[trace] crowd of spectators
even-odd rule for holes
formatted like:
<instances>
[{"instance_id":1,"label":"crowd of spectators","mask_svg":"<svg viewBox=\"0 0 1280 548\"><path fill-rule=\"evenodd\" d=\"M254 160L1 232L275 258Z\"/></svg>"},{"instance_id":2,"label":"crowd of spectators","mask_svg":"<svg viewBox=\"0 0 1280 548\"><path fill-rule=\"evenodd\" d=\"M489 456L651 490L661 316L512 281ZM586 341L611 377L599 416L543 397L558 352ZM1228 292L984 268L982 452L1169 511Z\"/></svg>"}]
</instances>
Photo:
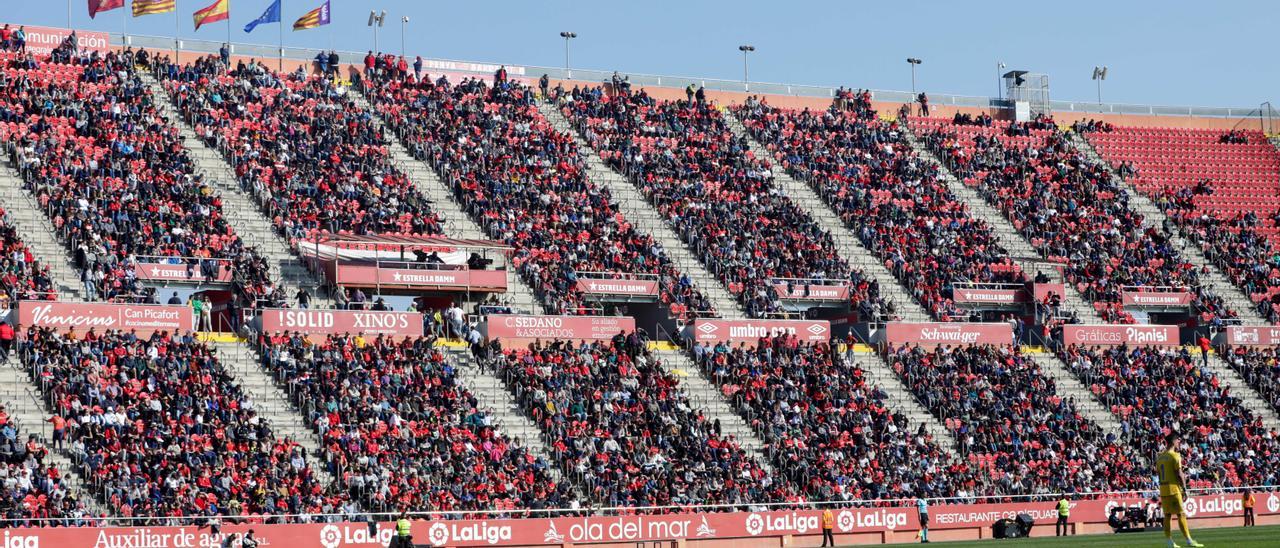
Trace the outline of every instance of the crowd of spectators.
<instances>
[{"instance_id":1,"label":"crowd of spectators","mask_svg":"<svg viewBox=\"0 0 1280 548\"><path fill-rule=\"evenodd\" d=\"M207 57L186 65L178 65L165 58L156 59L154 70L170 92L182 113L205 144L221 151L235 171L242 189L253 196L281 234L295 243L316 233L437 235L443 229L428 200L392 162L387 144L371 115L326 76L308 76L300 72L279 75L261 63L240 61L233 68L216 57ZM275 285L265 284L256 288L257 299L279 304L288 300Z\"/></svg>"},{"instance_id":2,"label":"crowd of spectators","mask_svg":"<svg viewBox=\"0 0 1280 548\"><path fill-rule=\"evenodd\" d=\"M380 71L387 76L365 78L368 96L416 157L430 162L441 174L459 202L490 235L516 248L511 261L543 301L562 313L580 313L593 307L576 287L580 272L613 273L648 273L658 275L661 297L676 316L687 319L712 312L712 305L671 262L659 242L635 229L614 206L609 192L587 179L587 167L571 136L558 131L539 113L532 88L498 76L490 83L480 79L466 79L452 84L447 78L414 80L394 71Z\"/></svg>"},{"instance_id":3,"label":"crowd of spectators","mask_svg":"<svg viewBox=\"0 0 1280 548\"><path fill-rule=\"evenodd\" d=\"M999 494L1144 489L1149 471L1144 458L1130 449L1115 433L1105 433L1080 413L1074 400L1059 395L1053 380L1043 373L1037 363L1012 346L923 347L906 345L888 351L888 362L918 399L956 435L962 455L989 480L991 492Z\"/></svg>"},{"instance_id":4,"label":"crowd of spectators","mask_svg":"<svg viewBox=\"0 0 1280 548\"><path fill-rule=\"evenodd\" d=\"M1280 350L1275 347L1257 346L1238 346L1233 348L1225 348L1221 350L1222 357L1248 384L1254 388L1271 407L1280 413Z\"/></svg>"},{"instance_id":5,"label":"crowd of spectators","mask_svg":"<svg viewBox=\"0 0 1280 548\"><path fill-rule=\"evenodd\" d=\"M479 408L478 400L458 382L452 363L433 345L435 337L395 339L383 338L367 339L362 335L329 336L312 343L299 333L262 334L259 341L263 364L282 382L321 438L331 472L370 511L472 511L570 507L573 491L552 479L547 463L537 458L517 440L509 439L495 429L490 415Z\"/></svg>"},{"instance_id":6,"label":"crowd of spectators","mask_svg":"<svg viewBox=\"0 0 1280 548\"><path fill-rule=\"evenodd\" d=\"M969 216L966 206L958 200L938 177L936 166L915 155L897 123L878 120L873 112L840 110L834 107L824 112L777 109L753 97L733 109L751 134L774 154L776 160L794 177L811 185L861 241L934 317L941 319L963 319L967 315L952 302L951 287L954 282L989 283L1025 283L1026 277L998 243L986 222Z\"/></svg>"},{"instance_id":7,"label":"crowd of spectators","mask_svg":"<svg viewBox=\"0 0 1280 548\"><path fill-rule=\"evenodd\" d=\"M30 526L77 526L90 524L93 514L85 502L76 498L76 494L69 484L71 471L60 470L49 460L49 450L34 433L23 439L21 432L4 407L0 404L0 519L5 527Z\"/></svg>"},{"instance_id":8,"label":"crowd of spectators","mask_svg":"<svg viewBox=\"0 0 1280 548\"><path fill-rule=\"evenodd\" d=\"M1066 278L1091 302L1107 322L1133 323L1133 318L1121 305L1121 290L1131 286L1186 288L1192 295L1192 309L1205 324L1237 317L1219 296L1200 282L1202 272L1180 255L1167 232L1146 224L1143 217L1130 207L1128 193L1118 185L1104 166L1088 161L1051 122L1033 124L1026 135L1008 136L1003 121L990 128L956 126L940 120L912 118L911 126L965 183L977 187L986 200L996 206L1046 259L1062 263Z\"/></svg>"},{"instance_id":9,"label":"crowd of spectators","mask_svg":"<svg viewBox=\"0 0 1280 548\"><path fill-rule=\"evenodd\" d=\"M785 500L788 486L777 481L739 446L739 441L723 433L718 422L706 419L681 389L678 378L663 368L658 359L646 349L647 340L633 332L606 342L577 344L561 341L492 353L488 361L506 380L515 398L544 433L555 458L560 461L565 473L579 480L592 503L604 506L659 506L697 504L747 505Z\"/></svg>"},{"instance_id":10,"label":"crowd of spectators","mask_svg":"<svg viewBox=\"0 0 1280 548\"><path fill-rule=\"evenodd\" d=\"M221 199L195 170L178 133L159 113L149 89L134 70L141 58L131 50L121 52L80 54L61 64L46 61L16 77L10 86L0 88L0 113L12 157L30 191L75 255L86 299L146 301L153 297L141 287L137 270L139 262L184 262L208 277L221 269L232 269L234 282L250 287L267 282L267 270L243 267L261 260L233 231L223 215Z\"/></svg>"},{"instance_id":11,"label":"crowd of spectators","mask_svg":"<svg viewBox=\"0 0 1280 548\"><path fill-rule=\"evenodd\" d=\"M1184 471L1193 484L1231 487L1276 484L1280 477L1280 432L1267 429L1261 419L1248 410L1212 372L1200 366L1185 348L1170 349L1117 347L1093 348L1072 345L1060 350L1058 355L1068 366L1121 421L1121 434L1138 455L1154 455L1163 450L1164 436L1171 432L1179 432L1187 443L1183 456Z\"/></svg>"},{"instance_id":12,"label":"crowd of spectators","mask_svg":"<svg viewBox=\"0 0 1280 548\"><path fill-rule=\"evenodd\" d=\"M176 335L160 332L145 338L121 331L57 333L48 329L31 327L19 347L24 365L41 386L57 427L61 421L67 451L81 469L88 485L117 516L162 522L171 517L227 516L244 519L283 514L332 514L339 511L340 499L326 495L314 477L306 450L291 440L274 437L266 419L259 415L250 398L218 362L212 349L189 335Z\"/></svg>"},{"instance_id":13,"label":"crowd of spectators","mask_svg":"<svg viewBox=\"0 0 1280 548\"><path fill-rule=\"evenodd\" d=\"M852 302L864 316L892 314L892 304L882 300L875 282L852 269L836 254L831 236L773 183L769 162L752 156L745 136L739 140L729 128L720 109L704 100L657 101L643 90L606 95L601 88L575 88L556 97L564 113L610 165L630 177L661 215L670 221L685 242L701 256L704 263L740 300L751 316L762 316L783 309L771 283L776 278L802 278L850 282Z\"/></svg>"},{"instance_id":14,"label":"crowd of spectators","mask_svg":"<svg viewBox=\"0 0 1280 548\"><path fill-rule=\"evenodd\" d=\"M700 344L693 348L694 360L765 442L778 480L785 482L794 493L789 500L845 500L955 496L966 497L982 491L981 480L967 463L951 459L921 424L911 424L906 417L885 406L886 395L869 383L867 373L826 344L802 343L792 336L761 339L756 347Z\"/></svg>"},{"instance_id":15,"label":"crowd of spectators","mask_svg":"<svg viewBox=\"0 0 1280 548\"><path fill-rule=\"evenodd\" d=\"M1168 186L1157 195L1155 201L1171 222L1180 228L1182 233L1199 245L1206 258L1225 273L1232 282L1254 300L1257 313L1271 323L1280 322L1280 251L1262 230L1265 224L1276 225L1280 220L1262 219L1252 211L1229 214L1212 214L1198 208L1195 196L1204 195L1204 190L1193 187L1176 190Z\"/></svg>"}]
</instances>

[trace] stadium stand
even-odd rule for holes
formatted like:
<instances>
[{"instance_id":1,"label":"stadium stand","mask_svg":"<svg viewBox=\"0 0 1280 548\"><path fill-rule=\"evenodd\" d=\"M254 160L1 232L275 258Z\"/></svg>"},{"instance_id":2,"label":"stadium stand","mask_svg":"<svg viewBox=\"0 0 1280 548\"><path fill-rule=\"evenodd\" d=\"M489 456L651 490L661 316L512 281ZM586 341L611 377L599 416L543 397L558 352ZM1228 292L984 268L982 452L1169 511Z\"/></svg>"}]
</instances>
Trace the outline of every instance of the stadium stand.
<instances>
[{"instance_id":1,"label":"stadium stand","mask_svg":"<svg viewBox=\"0 0 1280 548\"><path fill-rule=\"evenodd\" d=\"M1280 432L1265 428L1262 420L1243 405L1211 370L1197 364L1196 359L1184 349L1133 348L1129 347L1090 348L1073 345L1060 350L1059 356L1081 380L1089 384L1099 399L1108 404L1121 420L1122 434L1139 455L1153 455L1159 452L1163 436L1171 431L1181 433L1186 439L1187 450L1184 454L1184 468L1196 486L1219 485L1232 486L1266 484L1280 479L1277 473L1280 456Z\"/></svg>"},{"instance_id":2,"label":"stadium stand","mask_svg":"<svg viewBox=\"0 0 1280 548\"><path fill-rule=\"evenodd\" d=\"M714 312L710 302L674 267L654 238L638 232L617 210L608 191L588 180L586 166L571 136L556 131L538 111L532 89L507 79L489 84L477 78L452 84L446 79L415 81L401 78L366 79L369 97L416 157L432 164L453 190L454 196L490 234L517 249L512 261L529 284L554 311L573 314L592 309L575 287L578 272L645 273L658 274L662 298L675 316L687 319Z\"/></svg>"},{"instance_id":3,"label":"stadium stand","mask_svg":"<svg viewBox=\"0 0 1280 548\"><path fill-rule=\"evenodd\" d=\"M153 98L136 73L132 52L80 55L65 62L25 60L21 84L3 97L10 149L28 187L76 257L86 298L138 302L153 301L154 290L140 286L135 269L139 260L187 263L199 276L212 277L225 268L232 269L236 283L247 289L268 283L254 251L242 242L223 219L220 199L195 173L174 129L166 126L156 112Z\"/></svg>"},{"instance_id":4,"label":"stadium stand","mask_svg":"<svg viewBox=\"0 0 1280 548\"><path fill-rule=\"evenodd\" d=\"M850 281L852 303L864 318L893 316L892 304L880 298L878 283L849 268L833 251L832 238L773 185L767 164L752 157L746 145L734 138L718 108L702 101L656 101L643 92L617 91L610 96L601 88L575 89L556 99L562 102L562 111L608 163L631 178L658 211L676 226L685 241L701 255L705 264L737 295L751 316L760 316L782 311L770 282L774 278L800 278Z\"/></svg>"},{"instance_id":5,"label":"stadium stand","mask_svg":"<svg viewBox=\"0 0 1280 548\"><path fill-rule=\"evenodd\" d=\"M1116 433L1105 433L1078 410L1075 401L1061 397L1053 380L1040 370L1039 365L1012 346L937 347L930 349L905 345L889 351L889 363L918 397L958 435L965 458L991 482L993 493L1030 493L1068 490L1089 491L1115 489L1142 489L1147 473L1146 460L1128 447Z\"/></svg>"},{"instance_id":6,"label":"stadium stand","mask_svg":"<svg viewBox=\"0 0 1280 548\"><path fill-rule=\"evenodd\" d=\"M1280 349L1264 347L1251 347L1241 346L1233 348L1225 348L1222 352L1223 358L1228 364L1235 371L1276 411L1280 413Z\"/></svg>"},{"instance_id":7,"label":"stadium stand","mask_svg":"<svg viewBox=\"0 0 1280 548\"><path fill-rule=\"evenodd\" d=\"M1126 195L1102 166L1087 162L1079 151L1073 148L1051 118L1043 117L1022 124L1000 120L966 121L911 117L907 123L966 185L977 187L987 200L996 205L1046 259L1061 263L1068 278L1109 322L1131 323L1135 320L1120 304L1120 289L1129 286L1185 288L1193 293L1193 309L1204 323L1232 319L1235 315L1210 288L1201 285L1199 269L1185 260L1171 244L1167 233L1145 224L1143 218L1129 207Z\"/></svg>"},{"instance_id":8,"label":"stadium stand","mask_svg":"<svg viewBox=\"0 0 1280 548\"><path fill-rule=\"evenodd\" d=\"M161 522L167 517L333 514L340 510L341 497L328 496L312 476L308 456L291 440L274 438L267 420L259 415L236 383L216 361L212 350L189 335L174 336L161 332L144 339L133 334L114 331L61 332L29 327L19 348L25 368L38 380L52 412L66 422L68 450L98 497L122 517L147 517Z\"/></svg>"},{"instance_id":9,"label":"stadium stand","mask_svg":"<svg viewBox=\"0 0 1280 548\"><path fill-rule=\"evenodd\" d=\"M885 407L886 396L868 383L864 370L834 354L827 344L802 344L793 337L763 338L756 347L699 344L693 348L694 360L766 442L776 475L809 500L846 500L926 496L968 496L982 491L980 481L967 463L952 460L926 431L923 424L911 424L905 416Z\"/></svg>"},{"instance_id":10,"label":"stadium stand","mask_svg":"<svg viewBox=\"0 0 1280 548\"><path fill-rule=\"evenodd\" d=\"M414 338L397 341L381 338L367 340L361 336L332 336L313 344L301 335L285 333L259 336L263 365L276 374L322 439L331 473L341 478L347 491L369 510L393 512L402 508L427 508L450 511L511 510L518 508L569 508L573 492L550 477L547 464L493 428L491 418L478 408L478 400L459 383L452 365L440 350L433 347L434 338Z\"/></svg>"},{"instance_id":11,"label":"stadium stand","mask_svg":"<svg viewBox=\"0 0 1280 548\"><path fill-rule=\"evenodd\" d=\"M743 505L788 500L790 485L773 478L761 464L750 458L733 436L723 436L720 424L707 420L681 390L678 378L662 369L653 354L646 350L646 343L635 332L606 343L593 344L558 341L526 348L495 351L489 363L504 376L517 401L542 428L566 474L578 479L591 502L608 506L655 506L701 504Z\"/></svg>"},{"instance_id":12,"label":"stadium stand","mask_svg":"<svg viewBox=\"0 0 1280 548\"><path fill-rule=\"evenodd\" d=\"M938 179L933 167L915 156L896 123L879 121L870 109L842 110L834 106L824 112L775 109L764 102L751 99L734 110L756 139L764 143L791 175L812 185L861 240L937 319L964 319L969 315L955 306L949 293L952 282L989 282L1020 283L1028 280L995 240L986 224L969 216L965 208Z\"/></svg>"},{"instance_id":13,"label":"stadium stand","mask_svg":"<svg viewBox=\"0 0 1280 548\"><path fill-rule=\"evenodd\" d=\"M59 470L50 457L50 450L33 433L25 437L3 406L0 406L0 519L5 519L10 526L35 525L78 526L93 523L93 512L71 487L71 470ZM28 519L51 520L46 522L27 522Z\"/></svg>"},{"instance_id":14,"label":"stadium stand","mask_svg":"<svg viewBox=\"0 0 1280 548\"><path fill-rule=\"evenodd\" d=\"M1087 125L1079 127L1098 153L1141 192L1151 197L1185 234L1199 245L1207 258L1224 271L1231 281L1250 297L1260 315L1274 324L1280 317L1280 254L1277 250L1280 234L1280 154L1261 132L1248 130L1218 130L1097 126L1092 129Z\"/></svg>"}]
</instances>

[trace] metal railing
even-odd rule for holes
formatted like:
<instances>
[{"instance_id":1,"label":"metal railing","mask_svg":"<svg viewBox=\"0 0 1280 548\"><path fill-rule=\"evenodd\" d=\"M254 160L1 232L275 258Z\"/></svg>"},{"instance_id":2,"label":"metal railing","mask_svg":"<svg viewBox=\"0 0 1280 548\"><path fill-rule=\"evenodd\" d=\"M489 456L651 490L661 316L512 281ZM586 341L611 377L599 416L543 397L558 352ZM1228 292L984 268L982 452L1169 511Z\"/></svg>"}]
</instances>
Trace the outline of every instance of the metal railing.
<instances>
[{"instance_id":1,"label":"metal railing","mask_svg":"<svg viewBox=\"0 0 1280 548\"><path fill-rule=\"evenodd\" d=\"M803 97L832 98L836 96L837 87L817 85L760 82L698 77L625 73L632 88L661 87L682 89L691 84L715 91L762 95L781 95ZM1239 118L1256 117L1259 107L1172 106L1054 100L1048 102L1051 110L1061 112L1166 116L1188 116L1222 118ZM511 64L505 67L512 77L532 79L544 74L553 79L604 83L611 81L615 71L577 68L549 67ZM233 55L269 59L280 58L311 63L316 56L327 49L284 47L238 43L231 46ZM929 94L930 105L986 108L1013 108L1010 101L990 97L933 93ZM424 59L425 71L493 74L502 64L440 59ZM111 34L110 43L114 46L127 46L163 51L173 51L176 41L171 37ZM183 51L216 55L223 41L184 38L177 41ZM874 101L896 103L913 103L917 95L909 91L885 90L869 90ZM338 51L339 63L362 66L365 52Z\"/></svg>"}]
</instances>

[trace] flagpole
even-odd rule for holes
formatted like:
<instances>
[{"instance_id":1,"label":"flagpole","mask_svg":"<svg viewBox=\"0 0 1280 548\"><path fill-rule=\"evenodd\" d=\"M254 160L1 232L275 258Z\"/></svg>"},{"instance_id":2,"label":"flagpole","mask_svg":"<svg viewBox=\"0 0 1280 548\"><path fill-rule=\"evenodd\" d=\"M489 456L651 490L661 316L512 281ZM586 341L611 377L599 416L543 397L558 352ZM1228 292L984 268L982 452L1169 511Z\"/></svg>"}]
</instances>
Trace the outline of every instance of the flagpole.
<instances>
[{"instance_id":1,"label":"flagpole","mask_svg":"<svg viewBox=\"0 0 1280 548\"><path fill-rule=\"evenodd\" d=\"M278 19L278 33L279 37L278 60L278 72L283 72L283 33L284 7L283 0L281 0L280 11Z\"/></svg>"},{"instance_id":2,"label":"flagpole","mask_svg":"<svg viewBox=\"0 0 1280 548\"><path fill-rule=\"evenodd\" d=\"M232 34L230 14L230 8L228 3L227 8L227 16L226 20L227 34L227 46L229 53L232 53L232 45L231 47ZM228 66L229 64L229 58L228 60Z\"/></svg>"},{"instance_id":3,"label":"flagpole","mask_svg":"<svg viewBox=\"0 0 1280 548\"><path fill-rule=\"evenodd\" d=\"M180 43L179 39L181 22L180 19L176 0L174 3L175 22L174 53L174 63L179 65Z\"/></svg>"},{"instance_id":4,"label":"flagpole","mask_svg":"<svg viewBox=\"0 0 1280 548\"><path fill-rule=\"evenodd\" d=\"M129 19L130 15L128 7L121 10L122 14L123 26L122 43L126 46L128 46L128 27L127 23Z\"/></svg>"}]
</instances>

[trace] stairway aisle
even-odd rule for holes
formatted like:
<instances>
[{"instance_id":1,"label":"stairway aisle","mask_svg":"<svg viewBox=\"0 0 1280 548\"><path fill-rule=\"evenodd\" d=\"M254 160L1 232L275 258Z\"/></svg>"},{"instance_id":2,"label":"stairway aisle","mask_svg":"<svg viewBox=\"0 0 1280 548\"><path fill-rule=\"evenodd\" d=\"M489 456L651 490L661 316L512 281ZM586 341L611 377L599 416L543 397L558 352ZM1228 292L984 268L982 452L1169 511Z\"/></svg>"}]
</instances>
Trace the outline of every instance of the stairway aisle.
<instances>
[{"instance_id":1,"label":"stairway aisle","mask_svg":"<svg viewBox=\"0 0 1280 548\"><path fill-rule=\"evenodd\" d=\"M299 288L305 288L313 297L312 306L331 309L333 302L328 293L322 290L323 278L309 270L294 253L288 241L278 233L255 199L241 188L234 171L220 152L207 147L176 109L173 100L160 82L144 71L139 71L141 78L149 87L152 94L161 100L156 101L157 108L179 131L183 139L183 145L195 163L196 169L204 175L205 181L217 189L223 201L223 215L239 237L248 245L255 247L260 255L268 261L271 279L282 281L286 296L292 302Z\"/></svg>"},{"instance_id":2,"label":"stairway aisle","mask_svg":"<svg viewBox=\"0 0 1280 548\"><path fill-rule=\"evenodd\" d=\"M854 354L854 364L865 372L868 384L883 391L887 396L886 406L902 413L907 417L913 428L922 423L937 442L940 448L950 456L955 457L959 455L959 443L953 432L946 428L944 424L918 401L899 375L892 369L882 356L874 352Z\"/></svg>"},{"instance_id":3,"label":"stairway aisle","mask_svg":"<svg viewBox=\"0 0 1280 548\"><path fill-rule=\"evenodd\" d=\"M720 420L722 434L733 437L748 454L754 458L768 470L772 470L772 464L768 455L766 443L738 412L733 407L723 394L683 350L666 350L654 352L654 356L660 360L660 366L680 380L680 388L688 397L691 404L704 413L708 422Z\"/></svg>"},{"instance_id":4,"label":"stairway aisle","mask_svg":"<svg viewBox=\"0 0 1280 548\"><path fill-rule=\"evenodd\" d=\"M1268 322L1258 314L1251 299L1230 280L1220 268L1205 257L1199 244L1184 237L1179 228L1173 235L1172 242L1186 260L1191 261L1202 273L1202 283L1222 298L1230 309L1238 314L1241 320L1248 324L1264 325ZM1071 143L1089 160L1105 167L1107 172L1115 183L1128 194L1130 207L1144 217L1148 225L1159 228L1169 219L1158 206L1129 182L1119 177L1111 167L1088 141L1078 133L1069 132Z\"/></svg>"},{"instance_id":5,"label":"stairway aisle","mask_svg":"<svg viewBox=\"0 0 1280 548\"><path fill-rule=\"evenodd\" d=\"M267 420L275 437L292 439L306 450L308 464L323 487L327 488L333 485L335 480L328 471L323 445L317 433L307 422L282 388L278 386L272 376L264 370L259 361L260 355L246 342L217 342L210 344L216 352L219 364L231 374L236 382L250 398L259 416Z\"/></svg>"},{"instance_id":6,"label":"stairway aisle","mask_svg":"<svg viewBox=\"0 0 1280 548\"><path fill-rule=\"evenodd\" d=\"M1040 268L1039 263L1045 262L1026 239L1001 212L986 201L979 192L963 184L940 160L913 131L903 125L904 136L918 155L938 167L940 176L957 199L964 203L970 215L987 223L1000 244L1018 264L1023 271L1033 276L1038 271L1043 272L1053 280L1064 283L1065 289L1061 305L1087 323L1105 323L1101 315L1074 285L1065 281L1059 272L1052 268Z\"/></svg>"},{"instance_id":7,"label":"stairway aisle","mask_svg":"<svg viewBox=\"0 0 1280 548\"><path fill-rule=\"evenodd\" d=\"M1028 354L1039 367L1045 376L1053 380L1056 386L1056 393L1061 397L1073 399L1076 407L1085 417L1099 426L1104 433L1114 433L1118 438L1120 434L1120 423L1116 416L1097 398L1079 378L1074 375L1065 363L1052 353Z\"/></svg>"},{"instance_id":8,"label":"stairway aisle","mask_svg":"<svg viewBox=\"0 0 1280 548\"><path fill-rule=\"evenodd\" d=\"M78 271L73 265L69 250L58 237L52 224L29 193L25 190L21 175L10 165L8 160L0 160L0 205L4 210L7 218L38 262L50 267L50 272L59 300L84 300L84 293Z\"/></svg>"},{"instance_id":9,"label":"stairway aisle","mask_svg":"<svg viewBox=\"0 0 1280 548\"><path fill-rule=\"evenodd\" d=\"M446 236L463 239L490 239L481 226L464 211L461 204L457 203L449 187L429 164L413 156L386 122L379 111L375 109L363 95L355 90L348 90L349 94L355 104L370 113L373 125L381 131L397 168L404 172L416 189L430 202L432 209L439 216ZM503 298L517 311L536 314L549 313L544 304L537 299L532 289L514 268L505 262L506 257L494 257L494 268L506 268L507 290Z\"/></svg>"},{"instance_id":10,"label":"stairway aisle","mask_svg":"<svg viewBox=\"0 0 1280 548\"><path fill-rule=\"evenodd\" d=\"M540 101L537 108L556 130L572 137L587 165L589 181L609 191L618 209L639 231L650 235L661 244L665 253L680 272L689 277L693 283L711 302L720 315L730 317L747 317L747 312L721 281L708 270L694 251L687 246L678 233L626 178L609 167L564 116L553 104Z\"/></svg>"},{"instance_id":11,"label":"stairway aisle","mask_svg":"<svg viewBox=\"0 0 1280 548\"><path fill-rule=\"evenodd\" d=\"M16 352L12 352L6 361L0 362L0 401L19 432L21 443L30 435L37 435L41 444L48 448L46 464L55 467L61 472L72 495L84 502L86 509L94 515L113 514L106 511L80 473L69 452L70 444L65 442L61 451L52 446L52 425L45 420L51 416L45 406L46 397L21 362Z\"/></svg>"},{"instance_id":12,"label":"stairway aisle","mask_svg":"<svg viewBox=\"0 0 1280 548\"><path fill-rule=\"evenodd\" d=\"M768 150L751 135L736 117L729 113L724 113L724 119L737 138L746 138L752 152L757 159L767 160L771 166L773 181L790 199L795 204L832 236L838 256L851 266L877 281L882 295L889 298L904 321L926 322L931 320L931 316L875 255L868 250L841 219L809 185L794 179L776 162Z\"/></svg>"}]
</instances>

